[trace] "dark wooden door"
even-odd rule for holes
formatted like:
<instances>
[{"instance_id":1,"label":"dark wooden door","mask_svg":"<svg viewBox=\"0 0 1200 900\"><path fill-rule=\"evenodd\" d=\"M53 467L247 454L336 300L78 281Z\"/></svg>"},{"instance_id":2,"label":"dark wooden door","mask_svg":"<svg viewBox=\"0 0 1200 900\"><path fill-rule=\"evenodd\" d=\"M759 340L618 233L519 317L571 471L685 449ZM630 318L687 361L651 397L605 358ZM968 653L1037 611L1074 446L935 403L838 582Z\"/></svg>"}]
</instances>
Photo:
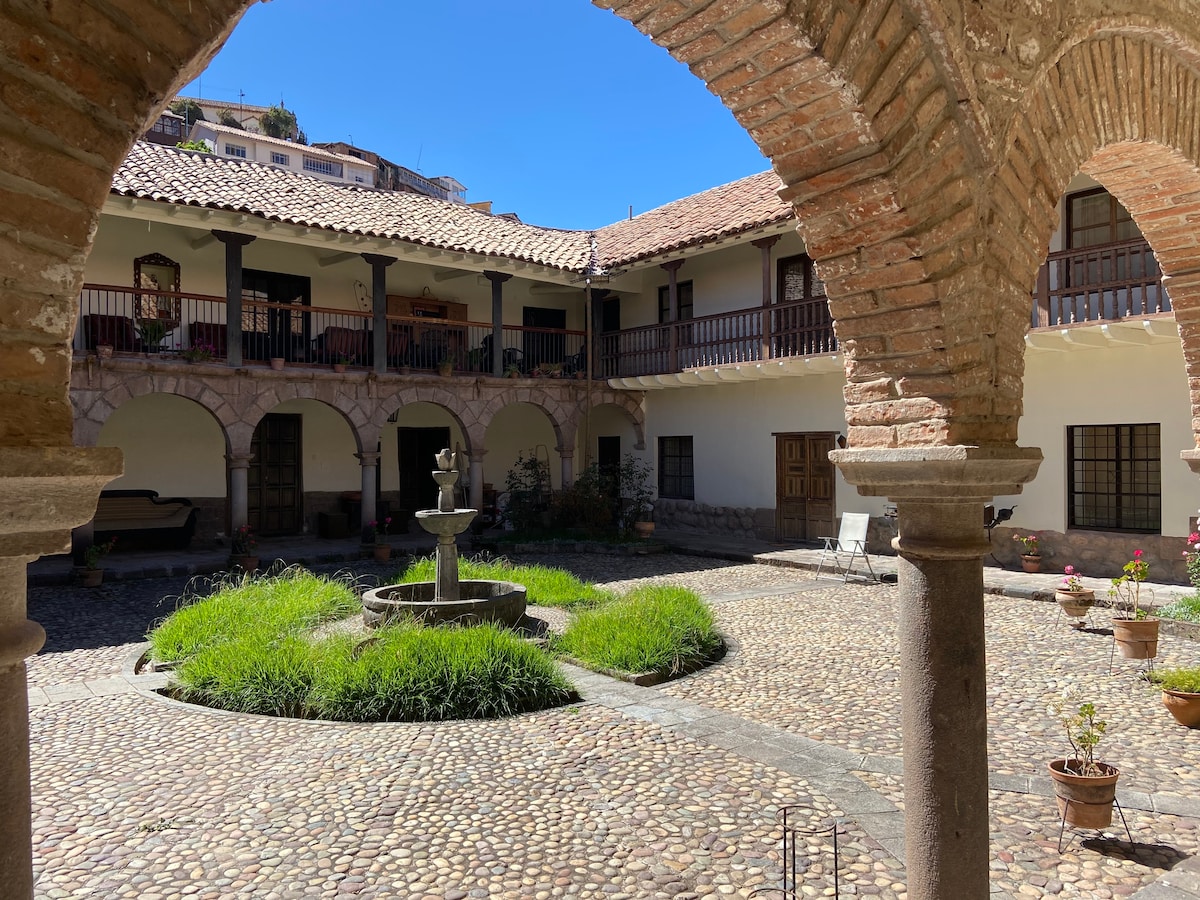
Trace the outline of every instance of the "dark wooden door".
<instances>
[{"instance_id":1,"label":"dark wooden door","mask_svg":"<svg viewBox=\"0 0 1200 900\"><path fill-rule=\"evenodd\" d=\"M597 467L604 484L608 487L610 494L615 497L619 495L619 475L621 459L621 440L619 436L597 436Z\"/></svg>"},{"instance_id":2,"label":"dark wooden door","mask_svg":"<svg viewBox=\"0 0 1200 900\"><path fill-rule=\"evenodd\" d=\"M256 428L252 444L253 457L248 472L248 521L252 529L261 535L284 535L301 533L303 520L302 455L302 416L298 414L267 414Z\"/></svg>"},{"instance_id":3,"label":"dark wooden door","mask_svg":"<svg viewBox=\"0 0 1200 900\"><path fill-rule=\"evenodd\" d=\"M399 427L397 431L400 517L406 522L416 510L434 508L437 500L438 487L431 473L437 467L435 456L443 449L450 447L450 427Z\"/></svg>"},{"instance_id":4,"label":"dark wooden door","mask_svg":"<svg viewBox=\"0 0 1200 900\"><path fill-rule=\"evenodd\" d=\"M836 436L833 432L777 434L777 471L776 534L778 540L816 540L820 537L835 534L835 486L834 467L827 454L835 448Z\"/></svg>"},{"instance_id":5,"label":"dark wooden door","mask_svg":"<svg viewBox=\"0 0 1200 900\"><path fill-rule=\"evenodd\" d=\"M277 304L282 306L246 306L243 313L243 337L244 357L248 359L284 358L290 361L307 360L310 337L309 315L303 310L311 303L311 285L309 277L250 269L243 269L243 301Z\"/></svg>"},{"instance_id":6,"label":"dark wooden door","mask_svg":"<svg viewBox=\"0 0 1200 900\"><path fill-rule=\"evenodd\" d=\"M523 334L523 351L526 370L530 371L542 364L562 364L565 359L565 335L526 331ZM566 329L566 311L561 309L553 309L523 306L523 326L528 328L551 329Z\"/></svg>"}]
</instances>

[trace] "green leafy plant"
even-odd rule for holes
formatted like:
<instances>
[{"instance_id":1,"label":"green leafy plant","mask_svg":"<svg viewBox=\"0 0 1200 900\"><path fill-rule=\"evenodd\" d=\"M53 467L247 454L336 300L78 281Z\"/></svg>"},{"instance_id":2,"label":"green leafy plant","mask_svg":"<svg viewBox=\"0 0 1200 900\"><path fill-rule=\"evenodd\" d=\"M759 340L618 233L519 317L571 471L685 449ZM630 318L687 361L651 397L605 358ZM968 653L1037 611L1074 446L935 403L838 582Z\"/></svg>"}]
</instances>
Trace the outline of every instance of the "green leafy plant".
<instances>
[{"instance_id":1,"label":"green leafy plant","mask_svg":"<svg viewBox=\"0 0 1200 900\"><path fill-rule=\"evenodd\" d=\"M203 109L195 99L189 98L181 98L169 104L168 109L174 114L182 117L189 126L198 121L205 121L206 119Z\"/></svg>"},{"instance_id":2,"label":"green leafy plant","mask_svg":"<svg viewBox=\"0 0 1200 900\"><path fill-rule=\"evenodd\" d=\"M226 108L219 111L217 120L220 125L245 131L245 127L231 109Z\"/></svg>"},{"instance_id":3,"label":"green leafy plant","mask_svg":"<svg viewBox=\"0 0 1200 900\"><path fill-rule=\"evenodd\" d=\"M1095 705L1089 701L1082 700L1076 687L1072 686L1065 689L1050 709L1051 713L1057 716L1065 731L1072 755L1067 759L1064 771L1086 777L1096 777L1104 774L1103 768L1094 759L1095 749L1107 732L1107 722L1098 718Z\"/></svg>"},{"instance_id":4,"label":"green leafy plant","mask_svg":"<svg viewBox=\"0 0 1200 900\"><path fill-rule=\"evenodd\" d=\"M143 346L149 349L157 348L171 329L168 320L156 318L142 318L138 320L137 330L138 336Z\"/></svg>"},{"instance_id":5,"label":"green leafy plant","mask_svg":"<svg viewBox=\"0 0 1200 900\"><path fill-rule=\"evenodd\" d=\"M1122 618L1137 620L1147 618L1148 611L1141 608L1142 583L1148 578L1149 564L1143 557L1143 551L1137 548L1134 552L1134 558L1123 566L1123 575L1113 579L1108 593L1114 608L1126 613Z\"/></svg>"},{"instance_id":6,"label":"green leafy plant","mask_svg":"<svg viewBox=\"0 0 1200 900\"><path fill-rule=\"evenodd\" d=\"M294 139L299 133L298 121L295 114L281 105L272 105L267 111L260 116L259 121L262 133L270 137L288 139Z\"/></svg>"},{"instance_id":7,"label":"green leafy plant","mask_svg":"<svg viewBox=\"0 0 1200 900\"><path fill-rule=\"evenodd\" d=\"M674 586L654 585L637 589L617 600L577 614L562 636L552 641L552 648L597 669L610 669L633 673L658 672L674 675L711 658L723 644L708 607L693 591Z\"/></svg>"},{"instance_id":8,"label":"green leafy plant","mask_svg":"<svg viewBox=\"0 0 1200 900\"><path fill-rule=\"evenodd\" d=\"M1169 604L1163 606L1156 610L1156 615L1177 620L1195 622L1200 622L1200 593L1194 595L1180 598Z\"/></svg>"},{"instance_id":9,"label":"green leafy plant","mask_svg":"<svg viewBox=\"0 0 1200 900\"><path fill-rule=\"evenodd\" d=\"M213 154L214 150L207 140L189 140L177 143L176 147L182 149Z\"/></svg>"},{"instance_id":10,"label":"green leafy plant","mask_svg":"<svg viewBox=\"0 0 1200 900\"><path fill-rule=\"evenodd\" d=\"M549 509L550 497L550 477L548 461L539 459L535 454L526 455L522 452L506 476L506 486L508 493L508 501L505 511L506 517L516 532L530 532L545 526L544 518Z\"/></svg>"},{"instance_id":11,"label":"green leafy plant","mask_svg":"<svg viewBox=\"0 0 1200 900\"><path fill-rule=\"evenodd\" d=\"M1035 556L1040 555L1039 545L1040 539L1040 535L1032 532L1026 535L1014 534L1012 539L1022 543L1024 555Z\"/></svg>"},{"instance_id":12,"label":"green leafy plant","mask_svg":"<svg viewBox=\"0 0 1200 900\"><path fill-rule=\"evenodd\" d=\"M1170 668L1150 670L1145 677L1152 683L1164 689L1188 693L1200 693L1200 666L1194 667Z\"/></svg>"},{"instance_id":13,"label":"green leafy plant","mask_svg":"<svg viewBox=\"0 0 1200 900\"><path fill-rule=\"evenodd\" d=\"M633 523L639 521L652 521L654 495L650 480L651 468L650 463L628 452L622 458L617 475L620 495L622 502L619 523L620 531L627 536L633 533Z\"/></svg>"},{"instance_id":14,"label":"green leafy plant","mask_svg":"<svg viewBox=\"0 0 1200 900\"><path fill-rule=\"evenodd\" d=\"M83 551L84 567L90 570L98 569L103 558L114 549L118 538L114 537L104 543L94 543Z\"/></svg>"}]
</instances>

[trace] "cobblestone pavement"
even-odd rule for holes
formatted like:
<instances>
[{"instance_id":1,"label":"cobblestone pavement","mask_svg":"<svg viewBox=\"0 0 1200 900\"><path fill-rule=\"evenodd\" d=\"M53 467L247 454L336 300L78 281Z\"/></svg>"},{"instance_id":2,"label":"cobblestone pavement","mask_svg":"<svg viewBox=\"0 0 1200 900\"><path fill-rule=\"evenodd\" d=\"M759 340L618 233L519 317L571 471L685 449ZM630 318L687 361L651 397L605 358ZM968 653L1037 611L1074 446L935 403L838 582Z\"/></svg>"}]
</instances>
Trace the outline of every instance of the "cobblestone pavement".
<instances>
[{"instance_id":1,"label":"cobblestone pavement","mask_svg":"<svg viewBox=\"0 0 1200 900\"><path fill-rule=\"evenodd\" d=\"M496 722L352 725L277 720L189 708L146 693L162 676L133 676L127 666L149 625L172 609L184 579L128 580L98 589L32 588L29 616L47 626L48 646L29 663L37 898L340 898L596 897L629 898L746 896L756 887L781 883L777 807L799 803L813 827L842 818L842 895L904 898L898 668L894 653L895 588L816 581L807 572L675 555L609 557L581 554L546 559L594 580L623 585L645 578L686 584L708 596L734 649L722 664L660 688L640 688L576 669L569 672L586 700L575 706ZM1196 733L1177 727L1125 662L1108 674L1109 636L1056 623L1056 606L1019 599L988 597L994 897L1136 897L1148 900L1200 897L1195 861L1199 815ZM1118 831L1073 837L1061 856L1056 851L1059 822L1041 766L1063 744L1046 706L1068 678L1081 682L1111 725L1101 756L1123 769L1121 794L1135 843L1117 839ZM805 895L832 894L832 856L827 832L817 829L803 853ZM1200 662L1197 645L1164 636L1159 662ZM362 563L356 572L383 578L396 567Z\"/></svg>"}]
</instances>

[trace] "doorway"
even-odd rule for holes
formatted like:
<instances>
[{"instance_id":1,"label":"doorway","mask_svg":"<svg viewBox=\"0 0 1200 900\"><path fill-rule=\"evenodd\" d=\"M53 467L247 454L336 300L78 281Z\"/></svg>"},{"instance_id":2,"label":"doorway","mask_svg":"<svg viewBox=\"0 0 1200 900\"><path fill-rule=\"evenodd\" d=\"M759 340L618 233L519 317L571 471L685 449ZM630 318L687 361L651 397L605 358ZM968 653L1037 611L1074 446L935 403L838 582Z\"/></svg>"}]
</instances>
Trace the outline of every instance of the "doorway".
<instances>
[{"instance_id":1,"label":"doorway","mask_svg":"<svg viewBox=\"0 0 1200 900\"><path fill-rule=\"evenodd\" d=\"M565 334L551 334L535 331L523 331L523 353L526 366L529 371L543 364L562 364L565 360ZM522 325L526 328L566 330L566 311L561 309L553 309L525 306L523 310Z\"/></svg>"},{"instance_id":2,"label":"doorway","mask_svg":"<svg viewBox=\"0 0 1200 900\"><path fill-rule=\"evenodd\" d=\"M619 495L620 487L619 480L621 457L621 440L619 436L597 436L597 467L601 482L608 489L610 496L615 498Z\"/></svg>"},{"instance_id":3,"label":"doorway","mask_svg":"<svg viewBox=\"0 0 1200 900\"><path fill-rule=\"evenodd\" d=\"M407 522L418 509L428 509L436 506L438 487L431 473L436 467L435 457L441 450L451 447L449 426L430 427L397 427L398 472L399 476L398 498L401 521Z\"/></svg>"},{"instance_id":4,"label":"doorway","mask_svg":"<svg viewBox=\"0 0 1200 900\"><path fill-rule=\"evenodd\" d=\"M262 360L274 357L294 361L307 361L310 333L309 316L302 310L311 304L311 285L309 277L249 269L243 269L243 355L245 359ZM269 302L272 306L250 305Z\"/></svg>"},{"instance_id":5,"label":"doorway","mask_svg":"<svg viewBox=\"0 0 1200 900\"><path fill-rule=\"evenodd\" d=\"M835 535L835 470L827 455L835 448L837 435L834 431L808 433L777 433L776 500L776 539L782 541L817 541L821 536Z\"/></svg>"},{"instance_id":6,"label":"doorway","mask_svg":"<svg viewBox=\"0 0 1200 900\"><path fill-rule=\"evenodd\" d=\"M251 446L252 458L247 474L248 488L248 523L252 530L262 535L288 535L301 533L303 520L302 453L302 416L298 414L267 414L256 428Z\"/></svg>"}]
</instances>

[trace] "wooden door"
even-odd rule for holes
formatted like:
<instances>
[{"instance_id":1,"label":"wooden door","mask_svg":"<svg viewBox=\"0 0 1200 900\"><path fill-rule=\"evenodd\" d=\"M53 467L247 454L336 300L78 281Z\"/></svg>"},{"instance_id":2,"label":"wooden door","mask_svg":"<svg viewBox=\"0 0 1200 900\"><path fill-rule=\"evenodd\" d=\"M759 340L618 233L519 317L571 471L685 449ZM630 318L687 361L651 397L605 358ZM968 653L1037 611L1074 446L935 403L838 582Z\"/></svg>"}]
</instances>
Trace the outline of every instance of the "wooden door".
<instances>
[{"instance_id":1,"label":"wooden door","mask_svg":"<svg viewBox=\"0 0 1200 900\"><path fill-rule=\"evenodd\" d=\"M522 347L526 369L530 371L537 366L544 364L562 364L565 359L565 334L550 334L539 331L523 331L523 347ZM566 329L566 310L534 307L523 307L522 325L527 328L550 329Z\"/></svg>"},{"instance_id":2,"label":"wooden door","mask_svg":"<svg viewBox=\"0 0 1200 900\"><path fill-rule=\"evenodd\" d=\"M811 433L777 434L777 469L776 536L781 541L814 541L823 536L835 534L835 486L834 467L827 454L835 448L836 434L831 432Z\"/></svg>"},{"instance_id":3,"label":"wooden door","mask_svg":"<svg viewBox=\"0 0 1200 900\"><path fill-rule=\"evenodd\" d=\"M438 487L431 473L437 467L435 456L443 449L451 447L449 427L399 427L397 431L398 468L399 476L399 514L405 522L416 510L434 508L437 501Z\"/></svg>"},{"instance_id":4,"label":"wooden door","mask_svg":"<svg viewBox=\"0 0 1200 900\"><path fill-rule=\"evenodd\" d=\"M255 430L252 445L252 459L248 472L248 522L254 531L263 535L284 535L301 533L303 520L302 455L301 438L302 416L298 414L267 414Z\"/></svg>"}]
</instances>

